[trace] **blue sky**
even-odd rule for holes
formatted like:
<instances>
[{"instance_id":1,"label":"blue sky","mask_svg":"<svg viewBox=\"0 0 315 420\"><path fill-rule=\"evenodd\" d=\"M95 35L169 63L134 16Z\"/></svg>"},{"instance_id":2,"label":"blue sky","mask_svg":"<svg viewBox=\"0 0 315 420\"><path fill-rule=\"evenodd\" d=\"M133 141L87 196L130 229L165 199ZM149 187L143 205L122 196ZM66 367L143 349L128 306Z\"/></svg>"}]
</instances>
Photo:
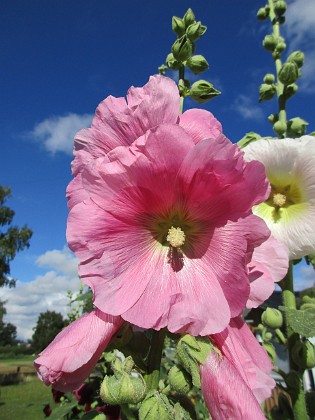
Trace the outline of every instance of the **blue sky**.
<instances>
[{"instance_id":1,"label":"blue sky","mask_svg":"<svg viewBox=\"0 0 315 420\"><path fill-rule=\"evenodd\" d=\"M246 132L255 131L263 135L273 135L266 117L277 109L275 101L258 105L258 87L265 73L275 71L271 55L261 47L262 38L270 31L269 23L258 22L255 17L258 8L264 5L263 1L244 0L237 2L226 0L136 0L129 2L122 0L11 0L2 4L0 84L1 97L0 110L1 146L0 184L12 187L13 198L7 204L16 211L15 223L19 225L28 224L34 231L30 249L19 254L11 266L11 275L19 279L16 290L0 289L0 299L7 299L8 320L17 325L20 337L29 338L39 312L49 309L64 312L66 289L77 289L76 261L66 247L65 233L67 214L65 190L71 178L70 168L74 132L89 125L97 104L108 95L123 96L131 85L142 86L163 62L175 38L171 28L172 15L183 16L188 7L192 7L196 15L208 28L206 35L197 44L196 52L205 55L211 67L203 76L222 91L222 95L205 106L221 121L225 134L234 142L240 139ZM305 78L301 79L299 94L288 105L289 117L300 116L310 123L310 131L315 130L315 109L314 105L315 87L315 9L313 0L295 0L290 2L286 23L288 51L299 47L306 53ZM303 265L297 272L301 285L314 282L314 274Z\"/></svg>"}]
</instances>

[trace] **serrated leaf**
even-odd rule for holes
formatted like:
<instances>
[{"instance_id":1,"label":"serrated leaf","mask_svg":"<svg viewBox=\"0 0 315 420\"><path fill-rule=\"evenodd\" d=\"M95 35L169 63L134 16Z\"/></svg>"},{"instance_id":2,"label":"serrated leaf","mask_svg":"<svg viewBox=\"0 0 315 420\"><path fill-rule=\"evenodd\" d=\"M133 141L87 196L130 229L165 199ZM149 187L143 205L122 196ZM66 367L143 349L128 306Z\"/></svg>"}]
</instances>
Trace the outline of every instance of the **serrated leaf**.
<instances>
[{"instance_id":1,"label":"serrated leaf","mask_svg":"<svg viewBox=\"0 0 315 420\"><path fill-rule=\"evenodd\" d=\"M299 310L285 307L280 305L279 310L285 313L287 323L294 332L299 334L307 338L315 336L315 308L311 308L303 310Z\"/></svg>"}]
</instances>

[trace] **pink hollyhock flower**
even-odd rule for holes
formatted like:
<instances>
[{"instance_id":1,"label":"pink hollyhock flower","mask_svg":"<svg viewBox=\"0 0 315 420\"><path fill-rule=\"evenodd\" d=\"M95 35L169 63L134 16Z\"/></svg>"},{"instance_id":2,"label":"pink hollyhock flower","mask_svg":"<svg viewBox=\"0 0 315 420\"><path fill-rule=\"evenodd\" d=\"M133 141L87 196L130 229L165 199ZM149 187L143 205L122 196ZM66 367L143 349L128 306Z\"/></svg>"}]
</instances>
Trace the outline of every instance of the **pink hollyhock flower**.
<instances>
[{"instance_id":1,"label":"pink hollyhock flower","mask_svg":"<svg viewBox=\"0 0 315 420\"><path fill-rule=\"evenodd\" d=\"M72 323L57 335L50 345L40 353L34 364L38 372L39 378L47 385L53 385L54 389L66 392L78 388L89 375L114 334L117 332L123 323L123 320L119 317L114 317L102 313L98 310L96 310L84 315Z\"/></svg>"},{"instance_id":2,"label":"pink hollyhock flower","mask_svg":"<svg viewBox=\"0 0 315 420\"><path fill-rule=\"evenodd\" d=\"M80 259L79 272L82 280L93 289L95 306L104 312L123 319L139 327L159 329L165 327L174 332L185 331L193 335L206 335L219 332L228 326L230 319L240 314L246 305L250 291L247 267L254 249L267 239L270 233L263 221L252 215L251 207L265 199L270 193L263 166L258 162L245 163L241 150L220 133L217 121L206 111L192 110L178 116L178 95L175 83L163 77L155 77L143 88L129 91L128 101L109 98L100 105L93 121L92 128L77 136L74 166L75 179L68 188L70 212L67 229L67 237L70 247ZM84 139L83 148L79 150L79 137ZM104 133L96 139L98 132Z\"/></svg>"},{"instance_id":3,"label":"pink hollyhock flower","mask_svg":"<svg viewBox=\"0 0 315 420\"><path fill-rule=\"evenodd\" d=\"M200 368L203 395L211 416L217 420L235 419L250 420L266 419L259 405L271 395L271 390L275 387L275 382L269 375L272 369L272 365L265 350L260 346L248 327L240 317L232 319L228 328L221 333L210 336L221 353L213 351L209 354L204 365Z\"/></svg>"},{"instance_id":4,"label":"pink hollyhock flower","mask_svg":"<svg viewBox=\"0 0 315 420\"><path fill-rule=\"evenodd\" d=\"M274 291L274 283L282 280L288 271L289 261L289 252L286 246L277 240L271 235L267 240L254 250L251 261L248 265L250 285L250 292L247 304L247 308L255 308L262 304Z\"/></svg>"}]
</instances>

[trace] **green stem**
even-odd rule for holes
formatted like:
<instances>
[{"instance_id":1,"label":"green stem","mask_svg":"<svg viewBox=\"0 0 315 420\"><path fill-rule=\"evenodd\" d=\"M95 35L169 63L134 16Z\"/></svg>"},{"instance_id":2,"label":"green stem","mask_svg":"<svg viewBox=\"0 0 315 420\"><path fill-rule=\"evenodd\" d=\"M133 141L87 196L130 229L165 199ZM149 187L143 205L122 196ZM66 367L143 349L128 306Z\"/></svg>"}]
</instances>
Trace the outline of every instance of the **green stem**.
<instances>
[{"instance_id":1,"label":"green stem","mask_svg":"<svg viewBox=\"0 0 315 420\"><path fill-rule=\"evenodd\" d=\"M299 368L296 364L292 358L292 351L294 346L296 342L300 341L300 337L299 334L295 333L289 324L289 323L286 324L288 341L287 339L287 345L289 356L290 371L295 371L298 376L299 380L299 384L298 389L295 389L290 393L292 400L293 411L295 420L304 419L308 419L303 382L303 378L304 370L299 369ZM294 292L293 275L293 264L294 263L290 262L288 272L284 279L280 282L280 286L282 289L282 294L284 306L291 309L296 309L296 301Z\"/></svg>"},{"instance_id":2,"label":"green stem","mask_svg":"<svg viewBox=\"0 0 315 420\"><path fill-rule=\"evenodd\" d=\"M182 64L179 69L179 82L180 84L182 80L183 85L184 84L185 70L185 66ZM179 114L182 114L183 112L184 99L184 95L182 94L180 94L180 105Z\"/></svg>"},{"instance_id":3,"label":"green stem","mask_svg":"<svg viewBox=\"0 0 315 420\"><path fill-rule=\"evenodd\" d=\"M145 381L147 386L147 390L154 390L158 388L159 379L160 375L160 370L161 360L165 337L166 333L165 329L158 331L153 330L152 332L151 345L148 357L148 366L147 373L145 376Z\"/></svg>"},{"instance_id":4,"label":"green stem","mask_svg":"<svg viewBox=\"0 0 315 420\"><path fill-rule=\"evenodd\" d=\"M285 87L279 79L278 75L282 67L282 62L280 56L280 52L274 59L275 61L277 85L277 92L278 104L279 114L278 112L279 121L286 123L287 122L286 107L286 99L284 93ZM269 16L272 24L273 30L273 34L278 40L280 37L280 24L278 21L274 12L274 4L273 0L268 0L268 4L270 8ZM283 139L287 134L285 133L278 136Z\"/></svg>"}]
</instances>

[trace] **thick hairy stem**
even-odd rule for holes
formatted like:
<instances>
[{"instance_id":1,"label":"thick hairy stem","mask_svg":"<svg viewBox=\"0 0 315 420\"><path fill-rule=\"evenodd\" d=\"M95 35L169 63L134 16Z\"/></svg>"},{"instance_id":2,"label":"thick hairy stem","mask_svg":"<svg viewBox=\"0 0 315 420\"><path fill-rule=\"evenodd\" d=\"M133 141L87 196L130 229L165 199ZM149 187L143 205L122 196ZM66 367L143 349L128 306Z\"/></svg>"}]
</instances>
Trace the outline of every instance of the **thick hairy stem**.
<instances>
[{"instance_id":1,"label":"thick hairy stem","mask_svg":"<svg viewBox=\"0 0 315 420\"><path fill-rule=\"evenodd\" d=\"M150 390L154 390L158 388L160 373L161 360L165 337L166 333L166 329L158 331L153 330L152 335L151 342L151 346L148 358L148 368L146 376L145 374L145 379L148 391Z\"/></svg>"}]
</instances>

